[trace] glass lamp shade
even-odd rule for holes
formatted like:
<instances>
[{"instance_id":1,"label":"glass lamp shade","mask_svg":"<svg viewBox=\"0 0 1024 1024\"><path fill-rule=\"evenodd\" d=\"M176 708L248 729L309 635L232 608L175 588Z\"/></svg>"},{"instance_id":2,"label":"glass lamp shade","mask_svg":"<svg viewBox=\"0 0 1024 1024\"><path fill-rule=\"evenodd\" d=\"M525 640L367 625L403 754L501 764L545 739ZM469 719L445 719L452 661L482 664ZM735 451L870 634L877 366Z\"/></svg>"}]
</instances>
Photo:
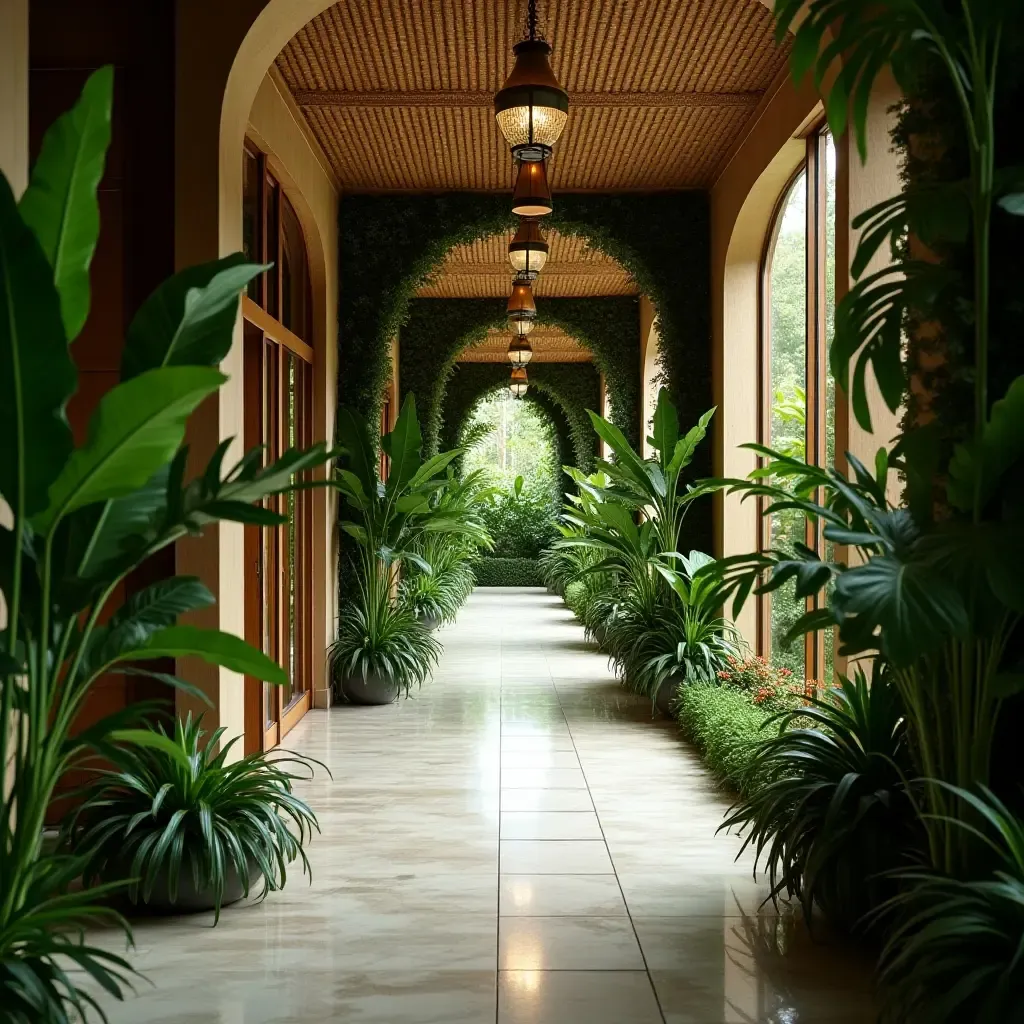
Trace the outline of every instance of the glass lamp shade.
<instances>
[{"instance_id":1,"label":"glass lamp shade","mask_svg":"<svg viewBox=\"0 0 1024 1024\"><path fill-rule=\"evenodd\" d=\"M527 339L525 337L516 339L509 343L508 352L508 358L514 368L522 367L529 363L533 355L532 347Z\"/></svg>"},{"instance_id":2,"label":"glass lamp shade","mask_svg":"<svg viewBox=\"0 0 1024 1024\"><path fill-rule=\"evenodd\" d=\"M533 316L528 316L518 313L509 314L509 330L518 338L524 338L532 332L535 326L535 320Z\"/></svg>"},{"instance_id":3,"label":"glass lamp shade","mask_svg":"<svg viewBox=\"0 0 1024 1024\"><path fill-rule=\"evenodd\" d=\"M524 217L537 217L549 214L552 209L552 200L546 173L546 163L541 162L520 162L513 197L512 213Z\"/></svg>"},{"instance_id":4,"label":"glass lamp shade","mask_svg":"<svg viewBox=\"0 0 1024 1024\"><path fill-rule=\"evenodd\" d=\"M517 159L533 162L545 160L566 126L570 98L552 72L549 62L552 47L544 40L524 40L514 46L515 64L502 89L496 94L494 104L497 123Z\"/></svg>"},{"instance_id":5,"label":"glass lamp shade","mask_svg":"<svg viewBox=\"0 0 1024 1024\"><path fill-rule=\"evenodd\" d=\"M519 228L508 249L509 258L512 266L519 274L528 275L531 279L536 277L543 268L548 258L549 246L544 237L539 224L535 220L523 218L520 222Z\"/></svg>"},{"instance_id":6,"label":"glass lamp shade","mask_svg":"<svg viewBox=\"0 0 1024 1024\"><path fill-rule=\"evenodd\" d=\"M528 380L526 368L521 366L513 369L510 377L509 388L514 397L519 398L523 397L527 393L528 387Z\"/></svg>"}]
</instances>

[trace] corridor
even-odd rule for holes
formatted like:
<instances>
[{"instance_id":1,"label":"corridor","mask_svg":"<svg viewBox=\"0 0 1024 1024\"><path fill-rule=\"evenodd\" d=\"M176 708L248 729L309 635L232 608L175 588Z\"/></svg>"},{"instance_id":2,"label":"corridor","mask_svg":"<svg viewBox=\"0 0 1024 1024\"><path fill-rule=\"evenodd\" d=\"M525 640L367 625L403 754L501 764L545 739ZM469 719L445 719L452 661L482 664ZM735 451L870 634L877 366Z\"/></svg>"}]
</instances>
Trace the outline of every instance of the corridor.
<instances>
[{"instance_id":1,"label":"corridor","mask_svg":"<svg viewBox=\"0 0 1024 1024\"><path fill-rule=\"evenodd\" d=\"M850 952L811 946L795 918L759 907L766 889L751 880L749 862L734 863L740 841L715 832L727 804L670 721L652 720L650 707L622 689L560 600L538 589L477 589L455 625L440 631L445 653L432 682L409 700L386 708L339 708L307 715L285 744L322 760L332 769L302 789L324 829L310 849L313 886L297 874L265 903L229 907L214 931L211 915L140 923L134 963L150 979L128 1003L111 1007L111 1021L171 1024L496 1024L860 1024L874 1019L866 972Z\"/></svg>"}]
</instances>

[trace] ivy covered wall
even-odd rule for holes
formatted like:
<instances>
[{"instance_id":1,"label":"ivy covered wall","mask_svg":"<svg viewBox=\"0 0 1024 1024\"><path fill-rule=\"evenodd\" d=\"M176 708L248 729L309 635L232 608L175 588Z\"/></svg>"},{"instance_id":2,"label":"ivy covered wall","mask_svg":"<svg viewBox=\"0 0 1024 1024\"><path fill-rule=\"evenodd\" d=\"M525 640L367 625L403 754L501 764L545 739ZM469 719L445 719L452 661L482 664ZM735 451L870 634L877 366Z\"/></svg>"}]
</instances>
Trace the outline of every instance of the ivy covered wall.
<instances>
[{"instance_id":1,"label":"ivy covered wall","mask_svg":"<svg viewBox=\"0 0 1024 1024\"><path fill-rule=\"evenodd\" d=\"M599 408L600 394L600 376L592 363L542 363L530 366L530 397L537 391L542 408L547 401L560 411L561 416L552 419L559 438L560 457L569 456L562 464L574 464L590 472L597 454L597 436L590 423L586 410ZM508 365L496 363L460 363L455 368L448 385L445 417L440 438L441 449L445 450L455 446L468 417L477 402L487 394L507 385L509 374Z\"/></svg>"},{"instance_id":2,"label":"ivy covered wall","mask_svg":"<svg viewBox=\"0 0 1024 1024\"><path fill-rule=\"evenodd\" d=\"M427 445L433 451L440 443L442 424L447 416L446 390L460 353L485 339L488 329L505 326L504 302L493 299L412 299L407 323L399 330L400 383L403 401L408 394L415 395ZM637 446L641 429L640 374L639 303L635 296L584 298L543 298L538 301L538 323L557 326L591 351L599 373L604 375L609 393L610 417ZM502 364L507 378L509 366Z\"/></svg>"}]
</instances>

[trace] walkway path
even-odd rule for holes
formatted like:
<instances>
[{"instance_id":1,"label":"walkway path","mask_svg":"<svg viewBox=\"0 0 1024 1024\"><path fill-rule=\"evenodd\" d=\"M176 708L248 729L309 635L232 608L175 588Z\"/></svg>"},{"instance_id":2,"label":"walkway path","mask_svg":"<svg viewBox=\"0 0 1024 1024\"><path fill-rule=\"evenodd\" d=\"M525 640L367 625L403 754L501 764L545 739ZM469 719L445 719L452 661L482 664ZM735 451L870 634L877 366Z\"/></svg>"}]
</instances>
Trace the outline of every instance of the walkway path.
<instances>
[{"instance_id":1,"label":"walkway path","mask_svg":"<svg viewBox=\"0 0 1024 1024\"><path fill-rule=\"evenodd\" d=\"M333 772L304 788L324 827L311 849L314 884L297 877L262 904L229 908L215 930L207 917L149 923L137 929L138 965L157 985L112 1014L112 1021L170 1024L689 1024L865 1024L873 1019L863 973L848 954L811 947L795 919L758 909L765 889L750 879L749 863L734 864L738 841L715 833L727 803L670 722L652 719L649 707L621 689L560 600L535 589L477 590L455 625L442 631L445 655L434 681L412 700L380 709L341 708L308 715L287 743L325 761Z\"/></svg>"}]
</instances>

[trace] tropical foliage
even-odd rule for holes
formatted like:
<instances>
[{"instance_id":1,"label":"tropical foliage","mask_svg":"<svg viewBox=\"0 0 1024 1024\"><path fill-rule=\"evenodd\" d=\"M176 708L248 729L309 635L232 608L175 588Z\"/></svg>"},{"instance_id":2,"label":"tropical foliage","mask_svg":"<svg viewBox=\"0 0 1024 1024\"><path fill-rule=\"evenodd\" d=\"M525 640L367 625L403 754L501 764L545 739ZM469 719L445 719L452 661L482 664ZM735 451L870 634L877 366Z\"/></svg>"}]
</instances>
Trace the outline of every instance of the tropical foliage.
<instances>
[{"instance_id":1,"label":"tropical foliage","mask_svg":"<svg viewBox=\"0 0 1024 1024\"><path fill-rule=\"evenodd\" d=\"M396 591L401 570L406 567L430 575L435 570L419 551L435 536L444 535L457 543L485 546L490 541L482 525L460 512L457 501L466 499L473 485L460 491L446 469L461 453L460 448L422 459L422 440L413 397L407 397L393 430L379 439L391 466L386 481L379 481L374 438L367 420L349 408L339 411L337 435L344 458L333 482L352 517L340 520L340 529L355 542L354 564L358 594L341 609L338 636L329 650L329 661L336 684L347 676L388 680L406 694L427 679L441 648L418 617L414 600L399 600ZM448 487L449 500L438 497Z\"/></svg>"},{"instance_id":2,"label":"tropical foliage","mask_svg":"<svg viewBox=\"0 0 1024 1024\"><path fill-rule=\"evenodd\" d=\"M1019 630L1024 598L1017 569L1022 551L1020 472L1024 451L1024 378L998 378L990 371L992 233L994 221L1024 215L1020 169L997 171L996 107L1001 51L1022 40L1021 5L987 1L898 0L878 6L843 0L780 0L775 9L780 38L795 26L792 62L797 79L812 71L836 135L850 127L862 157L866 154L868 105L877 77L888 67L907 94L921 97L923 82L950 96L961 120L946 142L966 152L969 176L958 182L918 179L852 221L862 234L850 269L855 282L837 309L830 364L862 428L870 429L869 375L890 410L896 411L909 387L903 330L941 332L951 290L972 334L965 354L973 390L973 425L952 448L939 423L912 422L892 450L880 449L871 468L847 454L848 471L807 465L790 453L751 445L763 463L750 480L718 482L729 490L761 501L766 515L795 511L818 527L835 555L798 543L725 560L720 569L737 611L752 591L771 593L785 587L810 607L789 632L835 631L842 655L874 660L874 684L844 683L835 703L822 699L805 713L819 729L791 731L762 748L760 763L775 781L736 810L782 886L847 926L896 887L882 918L887 943L881 966L892 1020L1013 1020L1021 1005L1020 822L990 791L996 731L1007 697L1020 693ZM880 871L901 864L910 846L924 866L867 881L853 851ZM968 277L939 257L952 244L969 247ZM897 258L883 269L868 274L868 266L884 244ZM905 482L905 504L888 498L892 470Z\"/></svg>"},{"instance_id":3,"label":"tropical foliage","mask_svg":"<svg viewBox=\"0 0 1024 1024\"><path fill-rule=\"evenodd\" d=\"M316 760L287 751L259 752L228 762L238 736L222 744L226 730L221 727L208 737L201 728L202 718L176 722L172 736L161 726L150 726L154 736L169 741L155 746L121 746L112 753L112 768L99 771L97 779L86 787L84 801L63 825L65 840L84 860L83 879L87 884L129 880L128 895L133 902L147 904L155 894L174 905L182 879L189 879L196 894L209 894L218 920L225 892L233 880L246 897L256 877L263 883L258 898L285 886L288 865L299 857L304 872L311 873L303 845L319 827L314 813L293 791L294 780L311 778Z\"/></svg>"},{"instance_id":4,"label":"tropical foliage","mask_svg":"<svg viewBox=\"0 0 1024 1024\"><path fill-rule=\"evenodd\" d=\"M124 959L87 945L82 926L90 921L122 922L101 904L110 888L71 889L86 864L85 855L42 851L43 824L58 784L70 768L97 752L113 758L124 744L167 749L168 739L137 726L153 705L135 704L78 731L72 728L95 683L108 673L148 675L171 687L191 689L182 679L149 668L158 659L193 657L278 685L288 682L285 671L233 634L176 623L179 615L214 604L212 593L195 578L172 576L138 590L115 611L117 595L128 574L154 553L221 520L277 526L283 518L259 503L294 487L297 475L323 464L329 455L322 444L307 451L289 450L271 465L257 449L226 465L231 440L221 443L196 476L183 443L188 417L227 380L217 367L230 349L241 289L266 267L246 264L240 254L181 272L160 286L138 310L125 339L118 383L99 400L83 443L76 446L65 410L79 380L69 349L85 323L90 303L89 270L99 231L97 192L110 139L113 69L103 68L91 75L77 104L47 131L27 190L16 204L9 183L0 176L0 435L0 494L13 515L12 525L0 527L0 588L8 616L0 640L0 764L5 782L0 802L0 1000L17 1020L65 1022L96 1004L66 967L72 964L115 997L121 997L129 969Z\"/></svg>"}]
</instances>

